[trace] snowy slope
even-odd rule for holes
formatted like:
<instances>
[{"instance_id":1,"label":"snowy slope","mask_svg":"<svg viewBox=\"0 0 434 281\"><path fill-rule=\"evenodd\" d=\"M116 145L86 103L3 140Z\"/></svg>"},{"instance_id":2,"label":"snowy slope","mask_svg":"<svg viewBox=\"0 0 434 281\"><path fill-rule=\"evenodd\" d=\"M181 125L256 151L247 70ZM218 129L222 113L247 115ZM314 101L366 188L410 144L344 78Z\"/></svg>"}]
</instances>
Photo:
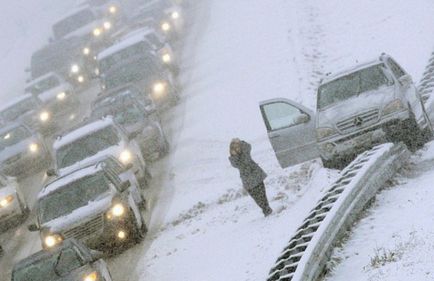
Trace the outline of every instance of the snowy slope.
<instances>
[{"instance_id":1,"label":"snowy slope","mask_svg":"<svg viewBox=\"0 0 434 281\"><path fill-rule=\"evenodd\" d=\"M51 26L53 22L70 9L74 7L75 0L18 0L10 1L0 0L1 7L0 28L1 32L0 41L0 74L2 82L0 85L0 101L5 101L8 97L22 94L27 75L24 71L29 65L31 54L36 50L45 44L50 36Z\"/></svg>"}]
</instances>

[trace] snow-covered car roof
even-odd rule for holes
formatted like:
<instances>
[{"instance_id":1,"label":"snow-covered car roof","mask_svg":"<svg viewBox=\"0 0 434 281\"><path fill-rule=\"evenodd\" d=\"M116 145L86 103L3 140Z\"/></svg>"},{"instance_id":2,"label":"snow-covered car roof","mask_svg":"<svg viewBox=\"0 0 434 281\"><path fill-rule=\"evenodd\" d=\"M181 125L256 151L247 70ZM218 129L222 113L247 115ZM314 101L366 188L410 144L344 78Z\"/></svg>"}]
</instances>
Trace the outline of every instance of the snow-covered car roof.
<instances>
[{"instance_id":1,"label":"snow-covered car roof","mask_svg":"<svg viewBox=\"0 0 434 281\"><path fill-rule=\"evenodd\" d=\"M42 189L38 195L38 200L46 196L64 186L70 183L78 180L84 177L95 174L103 170L103 166L98 164L92 164L88 166L80 168L58 178L49 183Z\"/></svg>"},{"instance_id":2,"label":"snow-covered car roof","mask_svg":"<svg viewBox=\"0 0 434 281\"><path fill-rule=\"evenodd\" d=\"M67 133L66 135L60 137L54 142L53 147L56 150L61 147L68 144L73 142L78 139L82 138L84 136L91 134L91 133L109 126L112 126L116 123L114 123L112 118L110 117L106 117L95 121L91 122L80 127Z\"/></svg>"},{"instance_id":3,"label":"snow-covered car roof","mask_svg":"<svg viewBox=\"0 0 434 281\"><path fill-rule=\"evenodd\" d=\"M378 64L383 63L383 61L379 58L377 58L377 59L358 64L357 65L350 68L346 68L342 70L328 76L324 78L321 84L325 84L332 81L345 76L349 74L368 67Z\"/></svg>"},{"instance_id":4,"label":"snow-covered car roof","mask_svg":"<svg viewBox=\"0 0 434 281\"><path fill-rule=\"evenodd\" d=\"M155 30L151 28L143 28L136 30L129 33L120 39L120 41L108 48L104 50L97 55L97 60L101 60L110 56L124 49L134 45L140 42L145 40L145 36L151 33L155 32Z\"/></svg>"},{"instance_id":5,"label":"snow-covered car roof","mask_svg":"<svg viewBox=\"0 0 434 281\"><path fill-rule=\"evenodd\" d=\"M31 94L25 94L18 96L14 98L13 98L6 103L0 106L0 112L5 110L15 105L16 104L21 102L27 99L32 99L39 100L36 98Z\"/></svg>"}]
</instances>

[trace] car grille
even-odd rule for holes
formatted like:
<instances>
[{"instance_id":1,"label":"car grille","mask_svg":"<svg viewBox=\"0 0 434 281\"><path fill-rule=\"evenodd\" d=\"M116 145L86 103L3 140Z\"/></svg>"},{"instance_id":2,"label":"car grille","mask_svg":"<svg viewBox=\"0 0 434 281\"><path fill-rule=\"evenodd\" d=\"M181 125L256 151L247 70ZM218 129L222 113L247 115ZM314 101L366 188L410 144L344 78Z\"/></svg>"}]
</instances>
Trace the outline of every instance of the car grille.
<instances>
[{"instance_id":1,"label":"car grille","mask_svg":"<svg viewBox=\"0 0 434 281\"><path fill-rule=\"evenodd\" d=\"M347 133L355 131L359 129L360 128L368 126L374 124L378 122L379 116L379 110L377 109L373 109L351 117L343 120L337 123L337 127L339 131L343 133Z\"/></svg>"},{"instance_id":2,"label":"car grille","mask_svg":"<svg viewBox=\"0 0 434 281\"><path fill-rule=\"evenodd\" d=\"M99 216L95 217L88 221L78 226L68 230L64 232L64 236L67 240L67 238L71 238L82 239L91 235L97 233L102 230L104 222L103 215L97 215Z\"/></svg>"}]
</instances>

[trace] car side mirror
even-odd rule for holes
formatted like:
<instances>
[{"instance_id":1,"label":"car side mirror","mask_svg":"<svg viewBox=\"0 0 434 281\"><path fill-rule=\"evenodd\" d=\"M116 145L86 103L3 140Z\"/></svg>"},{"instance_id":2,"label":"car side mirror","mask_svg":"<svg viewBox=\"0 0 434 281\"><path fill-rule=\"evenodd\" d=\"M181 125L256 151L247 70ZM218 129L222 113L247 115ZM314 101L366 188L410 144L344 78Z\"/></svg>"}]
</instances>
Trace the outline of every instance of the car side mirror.
<instances>
[{"instance_id":1,"label":"car side mirror","mask_svg":"<svg viewBox=\"0 0 434 281\"><path fill-rule=\"evenodd\" d=\"M52 177L57 176L57 171L56 173L55 169L49 169L46 171L46 175L49 177Z\"/></svg>"},{"instance_id":2,"label":"car side mirror","mask_svg":"<svg viewBox=\"0 0 434 281\"><path fill-rule=\"evenodd\" d=\"M307 114L304 113L297 118L297 122L296 122L297 124L306 123L310 121L311 119L311 117Z\"/></svg>"},{"instance_id":3,"label":"car side mirror","mask_svg":"<svg viewBox=\"0 0 434 281\"><path fill-rule=\"evenodd\" d=\"M127 181L122 182L120 188L121 192L123 192L127 190L127 189L131 187L131 183L128 179Z\"/></svg>"},{"instance_id":4,"label":"car side mirror","mask_svg":"<svg viewBox=\"0 0 434 281\"><path fill-rule=\"evenodd\" d=\"M133 168L133 164L131 163L129 163L124 166L124 171L127 171Z\"/></svg>"},{"instance_id":5,"label":"car side mirror","mask_svg":"<svg viewBox=\"0 0 434 281\"><path fill-rule=\"evenodd\" d=\"M40 228L35 224L30 224L32 225L28 225L28 227L27 227L30 232L35 232L40 230Z\"/></svg>"},{"instance_id":6,"label":"car side mirror","mask_svg":"<svg viewBox=\"0 0 434 281\"><path fill-rule=\"evenodd\" d=\"M94 262L99 260L103 258L104 257L104 253L100 251L94 250L91 249L90 252L91 258L92 260L90 261Z\"/></svg>"}]
</instances>

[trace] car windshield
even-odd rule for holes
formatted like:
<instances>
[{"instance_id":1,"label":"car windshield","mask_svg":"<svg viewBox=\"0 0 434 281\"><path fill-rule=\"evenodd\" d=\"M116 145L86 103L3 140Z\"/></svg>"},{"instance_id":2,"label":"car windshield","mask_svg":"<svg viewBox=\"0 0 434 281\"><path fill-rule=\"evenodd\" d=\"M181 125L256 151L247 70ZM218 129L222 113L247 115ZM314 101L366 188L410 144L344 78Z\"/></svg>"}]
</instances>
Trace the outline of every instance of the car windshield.
<instances>
[{"instance_id":1,"label":"car windshield","mask_svg":"<svg viewBox=\"0 0 434 281\"><path fill-rule=\"evenodd\" d=\"M345 76L322 85L318 90L317 107L320 110L328 106L361 94L367 92L375 90L390 83L383 71L383 63L362 69Z\"/></svg>"},{"instance_id":2,"label":"car windshield","mask_svg":"<svg viewBox=\"0 0 434 281\"><path fill-rule=\"evenodd\" d=\"M38 212L40 223L42 224L60 217L65 216L76 210L89 204L89 202L97 200L105 196L110 190L109 183L102 172L100 172L95 174L86 176L62 186L50 194L42 198L39 202ZM56 184L56 181L50 184ZM62 177L59 181L63 180Z\"/></svg>"},{"instance_id":3,"label":"car windshield","mask_svg":"<svg viewBox=\"0 0 434 281\"><path fill-rule=\"evenodd\" d=\"M95 20L95 16L90 9L86 9L78 12L56 23L53 27L53 31L55 38L59 39L64 37L70 33L94 21Z\"/></svg>"},{"instance_id":4,"label":"car windshield","mask_svg":"<svg viewBox=\"0 0 434 281\"><path fill-rule=\"evenodd\" d=\"M25 99L24 99L2 111L0 114L1 118L8 121L12 121L32 110L36 109L38 106L38 104L34 97L29 97Z\"/></svg>"},{"instance_id":5,"label":"car windshield","mask_svg":"<svg viewBox=\"0 0 434 281\"><path fill-rule=\"evenodd\" d=\"M108 90L113 89L129 84L133 82L142 81L147 81L150 83L155 75L156 69L152 67L152 65L147 63L149 60L138 60L128 64L126 64L121 67L117 68L116 71L112 71L107 75L103 77L104 81L105 89Z\"/></svg>"},{"instance_id":6,"label":"car windshield","mask_svg":"<svg viewBox=\"0 0 434 281\"><path fill-rule=\"evenodd\" d=\"M56 153L57 164L58 170L72 165L94 155L103 150L116 145L120 142L120 138L118 132L113 126L109 126L91 133L76 140L70 143L59 148Z\"/></svg>"},{"instance_id":7,"label":"car windshield","mask_svg":"<svg viewBox=\"0 0 434 281\"><path fill-rule=\"evenodd\" d=\"M31 132L25 127L24 126L20 126L12 129L10 131L4 132L0 135L0 150L4 150L6 148L14 145L32 136Z\"/></svg>"},{"instance_id":8,"label":"car windshield","mask_svg":"<svg viewBox=\"0 0 434 281\"><path fill-rule=\"evenodd\" d=\"M133 103L118 103L104 106L96 107L93 112L92 115L97 118L109 115L113 116L114 120L121 125L126 125L136 123L143 120L145 115L143 110L137 105Z\"/></svg>"},{"instance_id":9,"label":"car windshield","mask_svg":"<svg viewBox=\"0 0 434 281\"><path fill-rule=\"evenodd\" d=\"M82 266L83 266L83 262L78 255L76 251L72 248L67 248L55 253L49 255L47 254L42 258L38 260L33 263L26 266L13 271L12 278L13 281L50 281L59 280L61 276L64 276L68 273Z\"/></svg>"},{"instance_id":10,"label":"car windshield","mask_svg":"<svg viewBox=\"0 0 434 281\"><path fill-rule=\"evenodd\" d=\"M38 95L56 87L57 87L61 84L60 83L59 79L55 76L50 76L40 81L29 86L26 90L26 92L31 93L35 95Z\"/></svg>"},{"instance_id":11,"label":"car windshield","mask_svg":"<svg viewBox=\"0 0 434 281\"><path fill-rule=\"evenodd\" d=\"M118 65L135 57L147 56L150 49L149 44L143 41L123 49L99 61L99 69L100 73L105 73L114 66Z\"/></svg>"}]
</instances>

